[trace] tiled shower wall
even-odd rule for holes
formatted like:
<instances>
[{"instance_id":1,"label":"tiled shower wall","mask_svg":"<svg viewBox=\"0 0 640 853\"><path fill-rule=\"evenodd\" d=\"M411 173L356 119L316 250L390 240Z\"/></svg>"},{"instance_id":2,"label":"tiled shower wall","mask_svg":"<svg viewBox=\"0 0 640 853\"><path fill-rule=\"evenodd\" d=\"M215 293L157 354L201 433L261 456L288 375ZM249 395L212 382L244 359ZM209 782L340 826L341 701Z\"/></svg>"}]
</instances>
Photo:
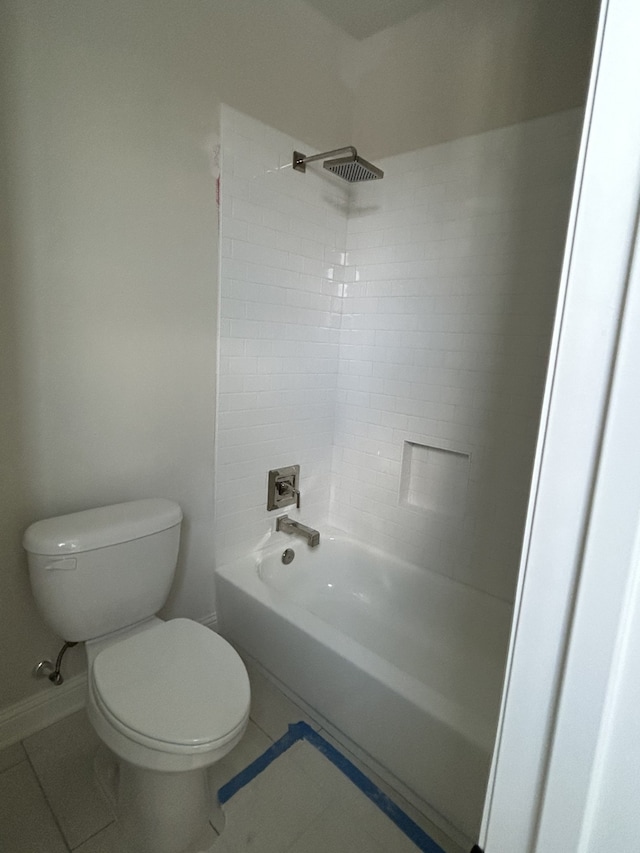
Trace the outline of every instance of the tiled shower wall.
<instances>
[{"instance_id":1,"label":"tiled shower wall","mask_svg":"<svg viewBox=\"0 0 640 853\"><path fill-rule=\"evenodd\" d=\"M286 512L317 528L325 525L328 513L337 383L348 185L313 169L303 175L291 169L293 148L308 151L304 145L230 108L223 107L220 193L221 257L220 344L216 449L216 562L220 564L257 546L274 526L274 518L282 512L266 512L268 469L296 464L301 466L302 510L288 507Z\"/></svg>"},{"instance_id":2,"label":"tiled shower wall","mask_svg":"<svg viewBox=\"0 0 640 853\"><path fill-rule=\"evenodd\" d=\"M302 508L296 516L320 529L328 520L356 537L505 599L513 594L581 120L577 110L386 159L384 180L351 186L325 173L317 163L303 176L290 170L292 149L306 147L227 107L222 120L221 261L220 346L216 484L217 562L248 552L268 536L278 512L266 512L267 469L299 462L302 476Z\"/></svg>"},{"instance_id":3,"label":"tiled shower wall","mask_svg":"<svg viewBox=\"0 0 640 853\"><path fill-rule=\"evenodd\" d=\"M555 305L583 112L575 110L390 158L380 164L386 172L383 181L353 185L348 221L346 282L343 303L331 512L332 522L390 552L505 599L513 598ZM431 484L436 484L440 498L435 500Z\"/></svg>"}]
</instances>

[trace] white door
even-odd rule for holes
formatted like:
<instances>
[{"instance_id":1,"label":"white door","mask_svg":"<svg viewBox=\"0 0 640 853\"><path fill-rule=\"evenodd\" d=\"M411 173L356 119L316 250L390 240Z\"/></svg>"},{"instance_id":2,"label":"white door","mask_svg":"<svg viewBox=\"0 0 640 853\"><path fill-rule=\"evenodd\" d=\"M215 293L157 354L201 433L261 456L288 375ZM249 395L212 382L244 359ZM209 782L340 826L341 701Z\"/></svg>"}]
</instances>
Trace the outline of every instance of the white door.
<instances>
[{"instance_id":1,"label":"white door","mask_svg":"<svg viewBox=\"0 0 640 853\"><path fill-rule=\"evenodd\" d=\"M603 0L571 217L525 537L502 711L480 841L485 853L583 853L640 851L640 661L640 610L638 538L640 503L640 262L635 256L640 194L640 0Z\"/></svg>"}]
</instances>

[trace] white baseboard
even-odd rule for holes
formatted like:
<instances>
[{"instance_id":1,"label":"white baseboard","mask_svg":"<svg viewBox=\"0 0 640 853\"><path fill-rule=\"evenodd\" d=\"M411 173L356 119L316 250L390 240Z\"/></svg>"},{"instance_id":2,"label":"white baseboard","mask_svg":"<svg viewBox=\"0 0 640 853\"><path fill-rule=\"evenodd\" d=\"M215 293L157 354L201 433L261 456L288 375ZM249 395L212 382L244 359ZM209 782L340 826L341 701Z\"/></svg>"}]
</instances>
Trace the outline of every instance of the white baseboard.
<instances>
[{"instance_id":1,"label":"white baseboard","mask_svg":"<svg viewBox=\"0 0 640 853\"><path fill-rule=\"evenodd\" d=\"M40 692L0 711L0 750L17 742L80 709L85 706L86 680L86 673L70 678L59 686L50 685L49 689Z\"/></svg>"},{"instance_id":2,"label":"white baseboard","mask_svg":"<svg viewBox=\"0 0 640 853\"><path fill-rule=\"evenodd\" d=\"M214 611L206 616L199 619L200 622L207 627L216 632L218 632L218 620L217 613L218 612Z\"/></svg>"}]
</instances>

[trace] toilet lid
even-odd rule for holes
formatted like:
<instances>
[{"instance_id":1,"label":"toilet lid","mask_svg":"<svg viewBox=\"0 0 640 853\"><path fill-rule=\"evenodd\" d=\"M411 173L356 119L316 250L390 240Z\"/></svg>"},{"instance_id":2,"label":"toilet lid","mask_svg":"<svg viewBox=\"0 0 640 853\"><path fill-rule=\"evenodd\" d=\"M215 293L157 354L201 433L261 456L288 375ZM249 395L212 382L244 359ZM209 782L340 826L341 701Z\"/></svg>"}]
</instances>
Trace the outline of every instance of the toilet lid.
<instances>
[{"instance_id":1,"label":"toilet lid","mask_svg":"<svg viewBox=\"0 0 640 853\"><path fill-rule=\"evenodd\" d=\"M95 658L92 670L92 681L99 704L116 725L136 740L155 741L188 749L224 742L243 724L249 714L250 696L249 680L244 665L235 650L219 635L202 625L187 619L174 619L133 635L104 649Z\"/></svg>"}]
</instances>

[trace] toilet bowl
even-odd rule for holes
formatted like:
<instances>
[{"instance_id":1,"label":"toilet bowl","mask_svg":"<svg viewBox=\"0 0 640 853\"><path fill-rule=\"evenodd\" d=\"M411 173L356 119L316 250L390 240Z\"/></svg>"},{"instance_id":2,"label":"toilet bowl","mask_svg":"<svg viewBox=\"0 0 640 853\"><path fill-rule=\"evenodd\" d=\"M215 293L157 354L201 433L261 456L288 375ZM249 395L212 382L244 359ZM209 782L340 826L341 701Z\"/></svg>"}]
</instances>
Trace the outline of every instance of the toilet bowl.
<instances>
[{"instance_id":1,"label":"toilet bowl","mask_svg":"<svg viewBox=\"0 0 640 853\"><path fill-rule=\"evenodd\" d=\"M111 799L125 839L134 853L185 853L196 848L210 831L209 819L217 804L207 784L207 769L238 744L248 723L251 691L246 670L238 654L222 637L200 624L185 618L162 621L154 615L167 597L176 562L181 515L180 507L170 501L146 500L96 509L35 523L25 532L24 545L28 553L30 577L35 598L47 622L67 641L85 641L87 660L87 711L91 723L109 753L98 763L103 769L101 781Z\"/></svg>"},{"instance_id":2,"label":"toilet bowl","mask_svg":"<svg viewBox=\"0 0 640 853\"><path fill-rule=\"evenodd\" d=\"M87 710L91 723L102 741L122 762L102 783L115 806L125 836L135 851L161 853L185 850L208 832L208 822L215 809L215 794L208 789L207 769L231 750L241 739L248 721L250 701L249 684L244 666L238 666L238 656L227 642L204 626L184 618L165 622L155 619L105 645L104 640L87 643L88 671Z\"/></svg>"}]
</instances>

